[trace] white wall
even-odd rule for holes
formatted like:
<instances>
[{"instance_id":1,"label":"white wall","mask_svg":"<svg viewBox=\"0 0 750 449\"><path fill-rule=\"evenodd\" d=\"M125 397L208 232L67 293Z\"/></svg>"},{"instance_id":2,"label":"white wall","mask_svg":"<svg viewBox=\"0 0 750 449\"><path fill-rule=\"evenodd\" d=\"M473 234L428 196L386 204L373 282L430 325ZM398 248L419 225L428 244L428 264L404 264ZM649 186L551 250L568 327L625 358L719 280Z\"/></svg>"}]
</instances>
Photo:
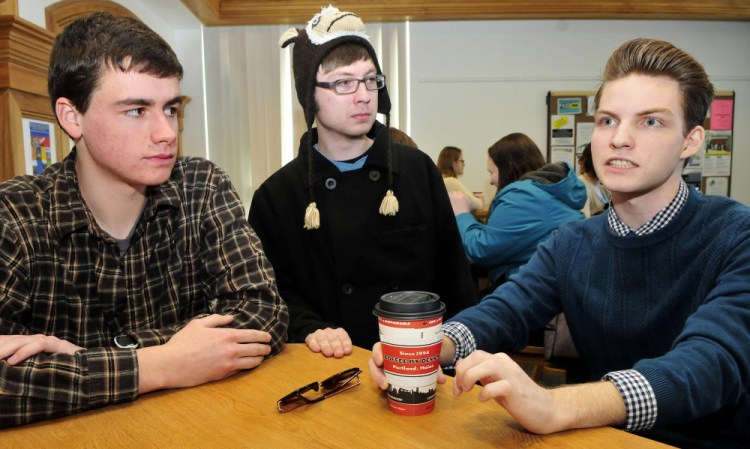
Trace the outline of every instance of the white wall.
<instances>
[{"instance_id":1,"label":"white wall","mask_svg":"<svg viewBox=\"0 0 750 449\"><path fill-rule=\"evenodd\" d=\"M614 49L628 39L641 36L665 39L694 55L705 67L717 90L734 90L736 94L734 125L734 148L731 196L750 206L750 177L744 175L750 168L750 133L746 125L750 119L750 29L750 22L642 21L478 21L474 22L416 22L411 24L411 134L420 147L435 158L444 145L453 145L463 149L466 169L463 181L471 191L483 190L487 199L495 192L487 182L486 149L507 133L523 132L530 136L546 155L547 135L546 94L552 90L596 90L604 64Z\"/></svg>"},{"instance_id":2,"label":"white wall","mask_svg":"<svg viewBox=\"0 0 750 449\"><path fill-rule=\"evenodd\" d=\"M410 106L399 105L414 141L435 159L443 145L462 147L467 165L463 181L472 190L483 190L487 199L493 194L486 172L486 149L503 135L518 131L528 134L542 149L546 149L546 93L551 90L596 90L605 60L619 44L632 37L645 36L668 40L697 57L703 63L717 90L736 91L733 172L730 196L750 206L750 177L742 175L750 170L750 132L746 125L750 115L750 22L678 21L556 21L415 22L410 24ZM172 45L186 70L181 91L193 99L188 108L183 132L186 154L207 156L226 169L247 205L254 189L281 159L257 156L256 152L280 146L279 108L262 106L273 104L280 95L277 76L280 53L278 37L287 27L203 27L179 0L117 0L162 35ZM44 8L53 0L21 0L18 14L44 27Z\"/></svg>"}]
</instances>

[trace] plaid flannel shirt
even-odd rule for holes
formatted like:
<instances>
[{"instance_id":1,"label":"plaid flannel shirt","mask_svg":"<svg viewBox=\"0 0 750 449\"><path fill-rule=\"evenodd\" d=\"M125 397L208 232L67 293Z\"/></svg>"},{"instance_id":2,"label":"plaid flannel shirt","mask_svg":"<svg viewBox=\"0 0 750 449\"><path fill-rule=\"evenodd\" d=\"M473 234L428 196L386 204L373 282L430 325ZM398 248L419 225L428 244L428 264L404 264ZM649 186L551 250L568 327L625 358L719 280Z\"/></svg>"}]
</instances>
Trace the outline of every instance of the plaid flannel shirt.
<instances>
[{"instance_id":1,"label":"plaid flannel shirt","mask_svg":"<svg viewBox=\"0 0 750 449\"><path fill-rule=\"evenodd\" d=\"M0 359L0 428L66 415L111 404L135 400L138 390L138 368L135 350L114 347L113 336L124 333L132 335L142 347L163 344L192 319L214 313L235 315L232 327L264 330L272 334L272 354L279 352L286 339L288 316L286 305L278 294L272 269L254 232L249 227L240 201L226 174L209 161L197 158L179 158L167 183L149 189L145 208L133 232L129 248L122 255L115 241L100 229L83 202L78 189L74 150L65 160L37 176L18 177L0 184L0 334L49 334L86 348L73 355L41 353L13 367Z\"/></svg>"}]
</instances>

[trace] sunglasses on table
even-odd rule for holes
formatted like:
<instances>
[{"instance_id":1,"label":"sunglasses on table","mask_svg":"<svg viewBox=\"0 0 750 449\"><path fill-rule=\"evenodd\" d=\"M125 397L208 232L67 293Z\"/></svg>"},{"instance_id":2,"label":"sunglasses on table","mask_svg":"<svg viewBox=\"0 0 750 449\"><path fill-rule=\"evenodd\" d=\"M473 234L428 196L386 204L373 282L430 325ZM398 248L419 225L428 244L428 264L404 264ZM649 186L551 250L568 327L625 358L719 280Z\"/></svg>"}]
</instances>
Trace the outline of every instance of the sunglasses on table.
<instances>
[{"instance_id":1,"label":"sunglasses on table","mask_svg":"<svg viewBox=\"0 0 750 449\"><path fill-rule=\"evenodd\" d=\"M320 382L313 382L290 393L277 401L277 405L279 412L284 413L305 405L316 403L334 395L350 389L360 384L359 376L362 371L358 368L351 368L336 374L335 374ZM314 396L309 393L312 391L318 392L318 395ZM306 392L309 395L305 396Z\"/></svg>"}]
</instances>

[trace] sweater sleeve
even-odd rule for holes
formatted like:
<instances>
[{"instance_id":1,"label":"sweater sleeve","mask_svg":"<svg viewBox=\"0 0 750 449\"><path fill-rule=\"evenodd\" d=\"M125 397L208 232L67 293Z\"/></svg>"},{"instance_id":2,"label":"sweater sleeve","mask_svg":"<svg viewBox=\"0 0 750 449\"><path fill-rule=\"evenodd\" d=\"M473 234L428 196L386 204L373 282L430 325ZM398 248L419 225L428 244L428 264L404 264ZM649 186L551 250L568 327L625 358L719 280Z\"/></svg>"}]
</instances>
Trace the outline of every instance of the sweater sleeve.
<instances>
[{"instance_id":1,"label":"sweater sleeve","mask_svg":"<svg viewBox=\"0 0 750 449\"><path fill-rule=\"evenodd\" d=\"M443 178L446 188L448 192L457 191L461 192L468 198L470 202L471 210L475 210L483 208L483 203L481 199L476 197L461 181L454 177L446 177Z\"/></svg>"},{"instance_id":2,"label":"sweater sleeve","mask_svg":"<svg viewBox=\"0 0 750 449\"><path fill-rule=\"evenodd\" d=\"M529 190L512 188L501 193L489 216L486 224L479 223L471 214L461 214L457 216L458 226L469 258L480 266L491 267L503 264L524 263L539 243L551 230L541 203Z\"/></svg>"},{"instance_id":3,"label":"sweater sleeve","mask_svg":"<svg viewBox=\"0 0 750 449\"><path fill-rule=\"evenodd\" d=\"M734 406L743 401L747 407L747 393L750 387L750 333L748 326L750 319L750 219L744 218L744 223L727 233L733 236L722 245L724 254L715 254L720 259L722 268L713 288L704 302L686 321L671 350L662 356L637 362L634 368L643 374L653 388L658 405L657 425L685 421L707 415L728 406Z\"/></svg>"},{"instance_id":4,"label":"sweater sleeve","mask_svg":"<svg viewBox=\"0 0 750 449\"><path fill-rule=\"evenodd\" d=\"M542 244L527 265L521 267L518 273L512 276L477 305L462 312L452 319L467 327L476 342L476 348L490 352L513 351L521 349L526 346L530 331L543 328L560 310L554 251L556 231L548 240Z\"/></svg>"}]
</instances>

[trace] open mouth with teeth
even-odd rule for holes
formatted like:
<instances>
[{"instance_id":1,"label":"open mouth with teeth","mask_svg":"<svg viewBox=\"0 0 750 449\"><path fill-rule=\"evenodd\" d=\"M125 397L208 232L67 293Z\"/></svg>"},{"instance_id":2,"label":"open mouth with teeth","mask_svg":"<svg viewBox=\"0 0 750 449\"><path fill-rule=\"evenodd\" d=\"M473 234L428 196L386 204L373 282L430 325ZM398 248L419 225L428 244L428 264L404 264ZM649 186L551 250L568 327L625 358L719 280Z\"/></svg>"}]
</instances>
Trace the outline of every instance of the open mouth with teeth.
<instances>
[{"instance_id":1,"label":"open mouth with teeth","mask_svg":"<svg viewBox=\"0 0 750 449\"><path fill-rule=\"evenodd\" d=\"M613 160L609 162L609 165L615 168L627 168L636 167L634 166L636 165L631 162L623 160Z\"/></svg>"}]
</instances>

